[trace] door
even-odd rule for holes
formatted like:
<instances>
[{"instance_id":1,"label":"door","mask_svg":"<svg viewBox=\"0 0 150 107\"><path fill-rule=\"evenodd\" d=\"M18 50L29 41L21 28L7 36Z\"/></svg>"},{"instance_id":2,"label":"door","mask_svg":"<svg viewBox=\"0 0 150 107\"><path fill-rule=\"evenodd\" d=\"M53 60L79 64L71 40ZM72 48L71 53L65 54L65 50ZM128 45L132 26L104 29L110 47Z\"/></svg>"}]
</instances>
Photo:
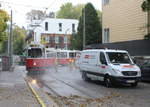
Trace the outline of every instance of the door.
<instances>
[{"instance_id":1,"label":"door","mask_svg":"<svg viewBox=\"0 0 150 107\"><path fill-rule=\"evenodd\" d=\"M99 70L100 74L103 75L104 75L107 70L108 66L106 58L104 52L100 52L99 63L101 63L96 66L100 69Z\"/></svg>"}]
</instances>

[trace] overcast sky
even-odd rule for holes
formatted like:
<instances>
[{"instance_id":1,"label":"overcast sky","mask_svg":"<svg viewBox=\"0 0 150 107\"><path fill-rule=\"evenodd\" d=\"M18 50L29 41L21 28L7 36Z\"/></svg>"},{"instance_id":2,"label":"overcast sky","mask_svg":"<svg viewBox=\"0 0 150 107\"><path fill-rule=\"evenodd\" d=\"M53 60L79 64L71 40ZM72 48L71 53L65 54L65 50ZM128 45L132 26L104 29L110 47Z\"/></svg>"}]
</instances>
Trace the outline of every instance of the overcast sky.
<instances>
[{"instance_id":1,"label":"overcast sky","mask_svg":"<svg viewBox=\"0 0 150 107\"><path fill-rule=\"evenodd\" d=\"M7 10L7 13L8 11L10 15L10 11L12 8L13 12L13 22L20 26L26 26L26 18L25 14L31 10L31 9L44 10L47 6L48 8L48 12L51 11L55 12L59 10L60 6L65 3L70 2L74 5L79 4L84 4L90 2L91 2L96 9L101 10L101 0L0 0L1 6L1 8Z\"/></svg>"}]
</instances>

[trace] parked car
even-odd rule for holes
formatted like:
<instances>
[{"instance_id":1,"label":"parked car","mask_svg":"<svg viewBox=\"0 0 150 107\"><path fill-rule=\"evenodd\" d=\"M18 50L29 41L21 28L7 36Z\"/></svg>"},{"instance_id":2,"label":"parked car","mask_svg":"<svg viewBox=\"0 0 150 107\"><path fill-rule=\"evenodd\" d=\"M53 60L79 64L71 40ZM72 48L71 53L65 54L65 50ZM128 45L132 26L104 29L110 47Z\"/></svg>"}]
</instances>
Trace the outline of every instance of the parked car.
<instances>
[{"instance_id":1,"label":"parked car","mask_svg":"<svg viewBox=\"0 0 150 107\"><path fill-rule=\"evenodd\" d=\"M86 80L92 79L96 80L95 79L99 80L104 81L106 87L110 87L114 84L112 83L130 84L133 86L137 86L137 85L141 78L141 73L140 69L132 60L127 51L121 50L102 49L93 49L89 50L85 50L81 52L81 55L79 59L78 60L78 68L80 69L82 76L83 80L88 81Z\"/></svg>"},{"instance_id":2,"label":"parked car","mask_svg":"<svg viewBox=\"0 0 150 107\"><path fill-rule=\"evenodd\" d=\"M141 76L142 76L141 80L144 81L150 81L150 58L148 57L135 57L133 58L135 63L140 67L141 71Z\"/></svg>"},{"instance_id":3,"label":"parked car","mask_svg":"<svg viewBox=\"0 0 150 107\"><path fill-rule=\"evenodd\" d=\"M144 64L140 66L141 70L142 80L145 81L150 81L150 60L147 60Z\"/></svg>"}]
</instances>

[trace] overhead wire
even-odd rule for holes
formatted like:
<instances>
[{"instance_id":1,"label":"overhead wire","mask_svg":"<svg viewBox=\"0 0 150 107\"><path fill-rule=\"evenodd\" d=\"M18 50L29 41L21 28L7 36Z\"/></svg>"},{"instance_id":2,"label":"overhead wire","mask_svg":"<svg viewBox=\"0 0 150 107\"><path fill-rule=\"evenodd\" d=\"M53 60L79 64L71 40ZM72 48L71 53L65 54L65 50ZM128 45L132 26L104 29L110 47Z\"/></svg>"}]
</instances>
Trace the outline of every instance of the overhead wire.
<instances>
[{"instance_id":1,"label":"overhead wire","mask_svg":"<svg viewBox=\"0 0 150 107\"><path fill-rule=\"evenodd\" d=\"M33 9L31 8L36 9L41 10L41 9L46 13L55 3L57 0L53 0L51 3L51 4L46 7L47 6L43 7L42 7L31 5L22 4L18 3L9 2L2 0L4 1L1 0L0 3L3 3L6 9L6 5L7 7L12 9L13 6L17 6L30 8ZM18 11L17 9L13 8L13 10L14 10L18 13L22 15L23 15L23 13ZM44 9L45 10L43 10L43 9Z\"/></svg>"},{"instance_id":2,"label":"overhead wire","mask_svg":"<svg viewBox=\"0 0 150 107\"><path fill-rule=\"evenodd\" d=\"M16 3L3 1L0 1L0 3L8 4L11 5L24 7L34 8L38 8L45 9L48 7L43 7L31 5L23 4Z\"/></svg>"},{"instance_id":3,"label":"overhead wire","mask_svg":"<svg viewBox=\"0 0 150 107\"><path fill-rule=\"evenodd\" d=\"M25 11L17 11L19 10L15 8L15 6L18 7L25 7L33 9L44 10L44 14L45 13L54 5L57 0L53 0L50 4L50 5L43 7L45 6L41 7L43 6L39 7L41 6L30 5L17 3L9 2L2 0L0 0L0 4L4 5L4 8L2 5L3 8L8 9L14 10L15 12L21 15L25 15L24 14L23 12Z\"/></svg>"}]
</instances>

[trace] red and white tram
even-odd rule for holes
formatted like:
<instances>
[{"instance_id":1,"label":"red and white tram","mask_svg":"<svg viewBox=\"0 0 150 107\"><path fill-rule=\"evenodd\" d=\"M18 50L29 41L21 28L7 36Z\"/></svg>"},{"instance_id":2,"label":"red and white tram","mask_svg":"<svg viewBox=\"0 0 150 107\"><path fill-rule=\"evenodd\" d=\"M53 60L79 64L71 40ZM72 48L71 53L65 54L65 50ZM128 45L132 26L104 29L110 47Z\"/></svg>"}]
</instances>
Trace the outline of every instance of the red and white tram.
<instances>
[{"instance_id":1,"label":"red and white tram","mask_svg":"<svg viewBox=\"0 0 150 107\"><path fill-rule=\"evenodd\" d=\"M55 57L47 57L46 55L46 51L43 45L37 44L32 44L28 46L27 45L26 52L27 55L26 60L26 69L28 72L39 71L48 71L48 69L52 66L54 66L55 62Z\"/></svg>"},{"instance_id":2,"label":"red and white tram","mask_svg":"<svg viewBox=\"0 0 150 107\"><path fill-rule=\"evenodd\" d=\"M67 50L57 50L57 60L58 64L62 65L66 65L74 62L76 58L77 51Z\"/></svg>"},{"instance_id":3,"label":"red and white tram","mask_svg":"<svg viewBox=\"0 0 150 107\"><path fill-rule=\"evenodd\" d=\"M43 71L47 71L52 67L58 65L68 65L75 62L76 58L76 53L77 55L78 51L68 50L62 50L58 49L46 48L42 45L38 44L29 44L31 45L27 46L26 51L26 56L27 54L26 61L26 70L29 72Z\"/></svg>"}]
</instances>

